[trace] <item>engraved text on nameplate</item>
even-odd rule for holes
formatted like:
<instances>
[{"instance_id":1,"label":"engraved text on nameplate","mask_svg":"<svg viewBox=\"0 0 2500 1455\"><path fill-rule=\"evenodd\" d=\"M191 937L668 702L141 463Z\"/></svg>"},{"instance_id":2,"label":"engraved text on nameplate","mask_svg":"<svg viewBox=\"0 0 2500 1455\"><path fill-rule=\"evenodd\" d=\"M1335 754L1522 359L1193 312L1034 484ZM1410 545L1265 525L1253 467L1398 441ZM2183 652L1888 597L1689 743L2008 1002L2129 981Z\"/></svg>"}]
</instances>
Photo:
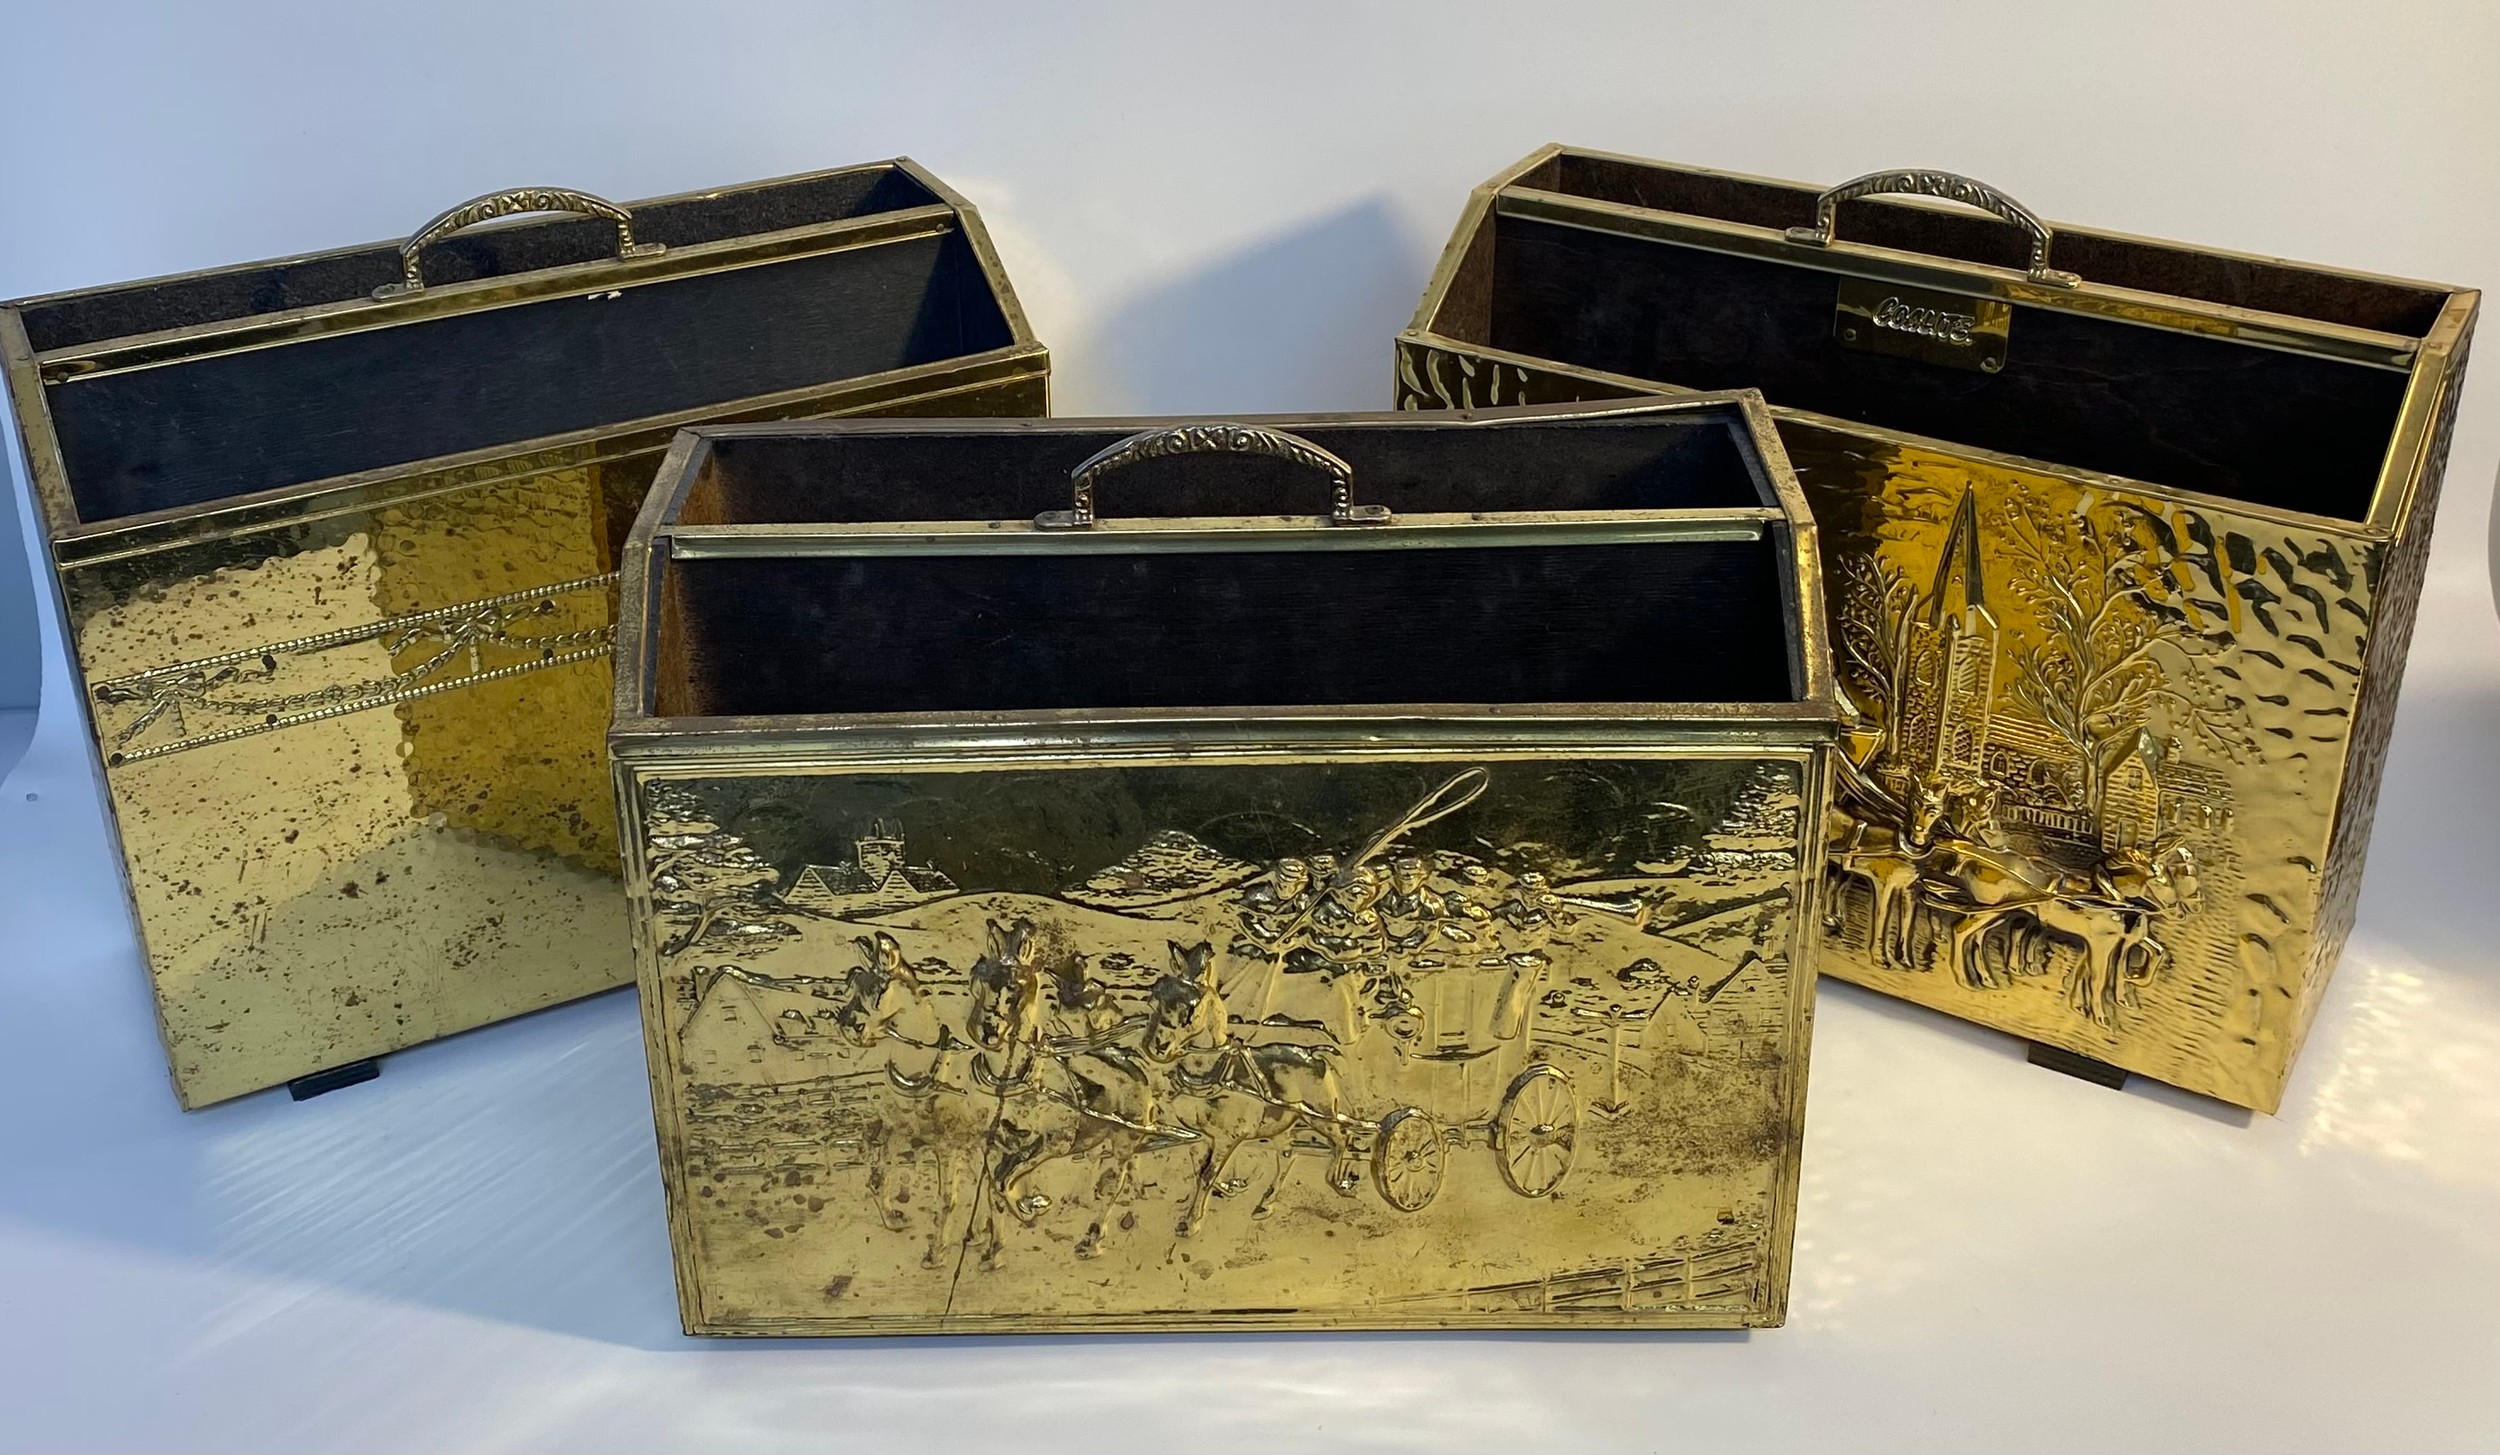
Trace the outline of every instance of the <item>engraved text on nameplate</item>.
<instances>
[{"instance_id":1,"label":"engraved text on nameplate","mask_svg":"<svg viewBox=\"0 0 2500 1455\"><path fill-rule=\"evenodd\" d=\"M1839 284L1833 338L1842 347L1986 373L1999 372L2006 360L2011 308L2001 301L1907 287L1875 280L1844 278Z\"/></svg>"}]
</instances>

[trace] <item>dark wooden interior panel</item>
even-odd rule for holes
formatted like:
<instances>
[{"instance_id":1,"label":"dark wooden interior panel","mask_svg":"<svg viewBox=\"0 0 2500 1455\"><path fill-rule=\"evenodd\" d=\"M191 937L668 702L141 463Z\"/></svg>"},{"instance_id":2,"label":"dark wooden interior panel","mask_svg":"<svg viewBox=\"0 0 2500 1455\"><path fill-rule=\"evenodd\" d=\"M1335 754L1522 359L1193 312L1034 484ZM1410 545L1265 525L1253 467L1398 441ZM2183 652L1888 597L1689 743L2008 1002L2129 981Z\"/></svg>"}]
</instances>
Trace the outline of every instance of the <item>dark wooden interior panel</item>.
<instances>
[{"instance_id":1,"label":"dark wooden interior panel","mask_svg":"<svg viewBox=\"0 0 2500 1455\"><path fill-rule=\"evenodd\" d=\"M1499 220L1491 346L1584 367L1699 389L1761 388L1774 404L2264 505L2348 519L2364 519L2408 379L2399 373L2036 308L2016 308L2007 367L1995 376L1845 349L1831 338L1837 279L1829 273L1517 218Z\"/></svg>"},{"instance_id":2,"label":"dark wooden interior panel","mask_svg":"<svg viewBox=\"0 0 2500 1455\"><path fill-rule=\"evenodd\" d=\"M1012 341L996 301L961 234L949 233L633 287L610 296L558 298L152 368L64 381L46 391L81 519L91 523L622 422L980 352Z\"/></svg>"},{"instance_id":3,"label":"dark wooden interior panel","mask_svg":"<svg viewBox=\"0 0 2500 1455\"><path fill-rule=\"evenodd\" d=\"M1794 700L1778 558L1769 541L1687 542L1562 547L1126 555L1104 553L679 560L668 566L670 608L657 649L659 713L690 716L1344 705L1399 703L1770 702Z\"/></svg>"},{"instance_id":4,"label":"dark wooden interior panel","mask_svg":"<svg viewBox=\"0 0 2500 1455\"><path fill-rule=\"evenodd\" d=\"M396 242L104 290L25 309L22 314L31 344L38 351L83 346L121 337L366 298L377 286L400 281L401 267ZM880 167L632 206L638 240L679 247L935 204L940 199L902 171ZM425 280L436 285L502 276L614 257L616 226L601 219L553 217L528 221L502 222L453 235L425 248L421 262Z\"/></svg>"},{"instance_id":5,"label":"dark wooden interior panel","mask_svg":"<svg viewBox=\"0 0 2500 1455\"><path fill-rule=\"evenodd\" d=\"M1485 429L1298 424L1292 430L1339 454L1353 467L1356 499L1402 512L1712 508L1774 505L1757 482L1729 415L1695 419L1506 424ZM932 519L1019 520L1069 505L1071 468L1124 433L1056 428L1047 433L792 433L717 439L706 484L681 517L689 523L859 522ZM1103 517L1324 513L1329 487L1318 472L1260 456L1147 460L1103 478L1096 504Z\"/></svg>"},{"instance_id":6,"label":"dark wooden interior panel","mask_svg":"<svg viewBox=\"0 0 2500 1455\"><path fill-rule=\"evenodd\" d=\"M1437 331L1468 341L1486 343L1494 282L1493 264L1496 238L1489 210L1469 239L1457 266L1452 272L1431 324Z\"/></svg>"},{"instance_id":7,"label":"dark wooden interior panel","mask_svg":"<svg viewBox=\"0 0 2500 1455\"><path fill-rule=\"evenodd\" d=\"M1687 171L1613 159L1565 154L1550 161L1535 180L1523 180L1523 185L1598 201L1712 218L1759 227L1779 229L1812 223L1817 192L1813 188Z\"/></svg>"},{"instance_id":8,"label":"dark wooden interior panel","mask_svg":"<svg viewBox=\"0 0 2500 1455\"><path fill-rule=\"evenodd\" d=\"M683 573L673 564L665 541L654 545L646 587L652 591L648 671L643 685L647 700L640 704L643 712L653 711L657 703L697 701L701 695L692 676L689 655L694 638L687 625L687 607Z\"/></svg>"},{"instance_id":9,"label":"dark wooden interior panel","mask_svg":"<svg viewBox=\"0 0 2500 1455\"><path fill-rule=\"evenodd\" d=\"M2096 283L2419 337L2430 328L2447 300L2445 291L2380 280L2353 278L2277 260L2224 257L2202 250L2081 231L2058 231L2051 264ZM1564 154L1521 181L1521 185L1596 200L1777 229L1812 224L1818 192L1814 187L1709 175L1644 163ZM1834 225L1843 240L2008 268L2027 267L2030 243L2017 227L1984 214L1870 198L1841 204Z\"/></svg>"}]
</instances>

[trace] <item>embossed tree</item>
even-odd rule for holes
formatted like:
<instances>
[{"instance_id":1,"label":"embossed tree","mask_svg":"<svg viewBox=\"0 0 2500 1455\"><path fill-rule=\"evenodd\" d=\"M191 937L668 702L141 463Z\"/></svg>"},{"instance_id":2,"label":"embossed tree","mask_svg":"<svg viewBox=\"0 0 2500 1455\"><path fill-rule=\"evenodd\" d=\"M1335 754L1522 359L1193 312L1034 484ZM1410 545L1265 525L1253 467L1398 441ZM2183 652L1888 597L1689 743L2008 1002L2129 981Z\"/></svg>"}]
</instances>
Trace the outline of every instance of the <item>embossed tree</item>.
<instances>
[{"instance_id":1,"label":"embossed tree","mask_svg":"<svg viewBox=\"0 0 2500 1455\"><path fill-rule=\"evenodd\" d=\"M1904 674L1920 591L1898 566L1881 556L1871 553L1847 558L1841 566L1836 628L1856 707L1874 719L1871 724L1889 740L1903 712Z\"/></svg>"},{"instance_id":2,"label":"embossed tree","mask_svg":"<svg viewBox=\"0 0 2500 1455\"><path fill-rule=\"evenodd\" d=\"M654 784L645 788L650 887L654 908L679 919L681 927L658 946L660 955L673 957L710 943L766 944L798 934L775 895L779 871L738 837L711 820L694 794L676 785Z\"/></svg>"},{"instance_id":3,"label":"embossed tree","mask_svg":"<svg viewBox=\"0 0 2500 1455\"><path fill-rule=\"evenodd\" d=\"M2088 495L2073 509L2060 511L2023 491L2002 494L1998 537L2016 566L2010 588L2029 610L2033 628L2012 650L2011 694L2075 749L2083 803L2099 803L2106 745L2155 727L2193 740L2222 757L2236 759L2251 749L2247 726L2210 670L2229 638L2200 626L2198 615L2180 605L2189 596L2174 531L2162 517L2121 502L2094 502Z\"/></svg>"}]
</instances>

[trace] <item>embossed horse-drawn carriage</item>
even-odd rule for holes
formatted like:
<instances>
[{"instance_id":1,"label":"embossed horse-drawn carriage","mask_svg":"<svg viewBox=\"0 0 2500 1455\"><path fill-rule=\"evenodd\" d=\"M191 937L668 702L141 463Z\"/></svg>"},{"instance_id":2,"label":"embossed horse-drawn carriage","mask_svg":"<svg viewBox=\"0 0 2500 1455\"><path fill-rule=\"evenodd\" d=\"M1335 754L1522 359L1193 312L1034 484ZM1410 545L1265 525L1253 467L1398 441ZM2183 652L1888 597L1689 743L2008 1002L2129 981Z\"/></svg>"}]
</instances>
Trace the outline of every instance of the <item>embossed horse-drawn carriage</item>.
<instances>
[{"instance_id":1,"label":"embossed horse-drawn carriage","mask_svg":"<svg viewBox=\"0 0 2500 1455\"><path fill-rule=\"evenodd\" d=\"M1453 778L1367 847L1312 881L1301 874L1271 876L1264 899L1241 895L1229 999L1216 945L1169 943L1169 967L1138 1004L1091 976L1082 953L1045 951L1046 932L1028 919L989 922L987 949L969 970L959 1026L940 1021L933 1044L902 1032L899 1020L928 996L890 935L861 938L862 962L819 1032L863 1048L882 1042L936 1055L926 1072L888 1067L893 1091L920 1108L938 1142L961 1142L969 1123L942 1115L939 1100L993 1099L998 1113L976 1136L987 1144L984 1206L1032 1223L1054 1205L1038 1175L1055 1164L1100 1168L1106 1192L1077 1251L1089 1257L1139 1186L1138 1159L1180 1147L1194 1150L1197 1170L1179 1234L1195 1233L1214 1198L1238 1195L1252 1184L1234 1165L1248 1147L1274 1156L1257 1215L1269 1212L1295 1158L1326 1157L1330 1187L1349 1196L1368 1178L1388 1207L1419 1212L1440 1194L1454 1148L1483 1143L1511 1191L1535 1199L1555 1192L1572 1168L1581 1112L1569 1073L1539 1057L1534 1025L1557 898L1527 875L1498 913L1448 876L1438 889L1409 867L1403 918L1382 913L1389 882L1371 863L1398 834L1465 807L1485 786L1480 769ZM1316 996L1330 1012L1306 1016L1272 1008L1282 984ZM927 1150L953 1160L968 1148L934 1145Z\"/></svg>"},{"instance_id":2,"label":"embossed horse-drawn carriage","mask_svg":"<svg viewBox=\"0 0 2500 1455\"><path fill-rule=\"evenodd\" d=\"M1320 1154L1333 1158L1341 1187L1351 1166L1365 1164L1381 1200L1401 1212L1420 1212L1442 1189L1454 1148L1486 1145L1505 1184L1520 1197L1541 1198L1554 1193L1571 1171L1581 1116L1570 1074L1539 1056L1533 1026L1547 965L1541 954L1513 953L1439 964L1392 963L1368 996L1380 1008L1365 1014L1351 1043L1311 1038L1304 1027L1256 1022L1223 1053L1244 1070L1281 1056L1331 1064L1333 1092L1326 1104L1290 1097L1266 1075L1216 1070L1301 1122L1276 1145L1281 1156Z\"/></svg>"},{"instance_id":3,"label":"embossed horse-drawn carriage","mask_svg":"<svg viewBox=\"0 0 2500 1455\"><path fill-rule=\"evenodd\" d=\"M897 1233L920 1222L908 1184L929 1178L927 1266L940 1266L966 1213L985 1267L1002 1257L1007 1221L1032 1225L1079 1202L1092 1216L1074 1251L1090 1259L1156 1181L1141 1170L1186 1155L1179 1237L1196 1235L1216 1200L1254 1192L1258 1218L1271 1213L1295 1163L1324 1158L1330 1189L1351 1197L1367 1179L1387 1207L1412 1214L1435 1202L1461 1149L1484 1145L1509 1190L1529 1199L1553 1194L1572 1172L1582 1112L1570 1074L1543 1057L1536 1029L1554 920L1593 903L1548 893L1533 873L1504 890L1462 862L1420 875L1411 855L1384 876L1371 863L1398 832L1465 806L1484 786L1480 770L1449 780L1397 826L1314 881L1277 872L1249 892L1224 892L1214 914L1242 931L1225 952L1209 941L1168 944L1169 966L1142 994L1097 977L1095 961L1143 946L1075 945L1042 914L989 919L985 942L963 971L911 958L890 930L854 935L858 961L839 976L773 976L726 964L694 977L697 999L736 1001L735 1020L779 1052L826 1056L855 1082L829 1111L865 1167L880 1223Z\"/></svg>"},{"instance_id":4,"label":"embossed horse-drawn carriage","mask_svg":"<svg viewBox=\"0 0 2500 1455\"><path fill-rule=\"evenodd\" d=\"M1076 964L1046 971L1033 964L1031 925L993 925L993 949L974 974L970 1039L993 1056L974 1071L1014 1105L1071 1110L1076 1120L1054 1144L1022 1155L1027 1170L1091 1150L1109 1150L1126 1186L1137 1155L1184 1144L1201 1148L1197 1183L1179 1233L1195 1233L1213 1199L1244 1192L1232 1162L1250 1144L1273 1150L1276 1165L1259 1209L1268 1214L1293 1158L1328 1157L1330 1186L1351 1194L1367 1169L1384 1204L1414 1214L1441 1193L1453 1147L1487 1144L1505 1185L1523 1198L1545 1198L1569 1176L1581 1115L1570 1074L1538 1058L1534 1015L1549 965L1536 895L1517 895L1506 925L1460 890L1409 883L1414 916L1393 936L1381 903L1390 883L1372 864L1398 836L1472 804L1486 785L1480 769L1445 783L1361 851L1287 892L1273 879L1265 903L1245 894L1234 953L1265 961L1262 975L1235 975L1235 1001L1263 977L1258 1013L1228 1000L1214 943L1170 944L1170 964L1141 1013L1127 1013ZM1287 980L1315 989L1334 1013L1313 1018L1270 1010ZM1021 1214L1034 1209L1012 1169L999 1185Z\"/></svg>"},{"instance_id":5,"label":"embossed horse-drawn carriage","mask_svg":"<svg viewBox=\"0 0 2500 1455\"><path fill-rule=\"evenodd\" d=\"M1375 863L1400 836L1465 808L1484 791L1488 775L1476 768L1446 781L1339 867L1330 866L1298 901L1270 885L1266 916L1246 904L1239 949L1265 952L1269 962L1260 1010L1235 1056L1255 1060L1275 1047L1341 1064L1329 1106L1300 1105L1307 1126L1279 1146L1282 1153L1326 1152L1343 1168L1360 1159L1385 1203L1402 1212L1420 1211L1439 1195L1453 1147L1483 1141L1512 1192L1537 1199L1555 1192L1571 1170L1579 1122L1578 1100L1568 1073L1538 1057L1534 1026L1558 901L1534 874L1522 876L1507 905L1490 906L1465 871L1436 880L1424 859L1405 857L1385 876ZM1314 1043L1307 1022L1267 1013L1281 983L1295 973L1313 976L1338 991L1340 1015L1323 1019Z\"/></svg>"}]
</instances>

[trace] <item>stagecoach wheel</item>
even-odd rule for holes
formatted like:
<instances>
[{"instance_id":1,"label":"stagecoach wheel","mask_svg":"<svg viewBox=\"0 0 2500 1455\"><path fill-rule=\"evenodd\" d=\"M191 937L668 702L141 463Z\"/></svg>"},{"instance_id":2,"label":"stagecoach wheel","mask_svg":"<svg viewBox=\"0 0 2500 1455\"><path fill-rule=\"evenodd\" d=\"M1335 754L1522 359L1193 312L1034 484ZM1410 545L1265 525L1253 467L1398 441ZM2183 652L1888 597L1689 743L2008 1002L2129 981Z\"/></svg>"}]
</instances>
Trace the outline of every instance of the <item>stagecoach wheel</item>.
<instances>
[{"instance_id":1,"label":"stagecoach wheel","mask_svg":"<svg viewBox=\"0 0 2500 1455\"><path fill-rule=\"evenodd\" d=\"M1447 1152L1439 1127L1429 1115L1414 1107L1400 1107L1382 1120L1373 1150L1373 1177L1384 1200L1401 1212L1416 1212L1428 1205L1438 1193L1446 1171Z\"/></svg>"},{"instance_id":2,"label":"stagecoach wheel","mask_svg":"<svg viewBox=\"0 0 2500 1455\"><path fill-rule=\"evenodd\" d=\"M1559 1187L1572 1167L1579 1114L1570 1078L1553 1066L1541 1064L1530 1067L1514 1079L1501 1102L1493 1127L1493 1149L1504 1180L1518 1194L1531 1198L1547 1197Z\"/></svg>"}]
</instances>

